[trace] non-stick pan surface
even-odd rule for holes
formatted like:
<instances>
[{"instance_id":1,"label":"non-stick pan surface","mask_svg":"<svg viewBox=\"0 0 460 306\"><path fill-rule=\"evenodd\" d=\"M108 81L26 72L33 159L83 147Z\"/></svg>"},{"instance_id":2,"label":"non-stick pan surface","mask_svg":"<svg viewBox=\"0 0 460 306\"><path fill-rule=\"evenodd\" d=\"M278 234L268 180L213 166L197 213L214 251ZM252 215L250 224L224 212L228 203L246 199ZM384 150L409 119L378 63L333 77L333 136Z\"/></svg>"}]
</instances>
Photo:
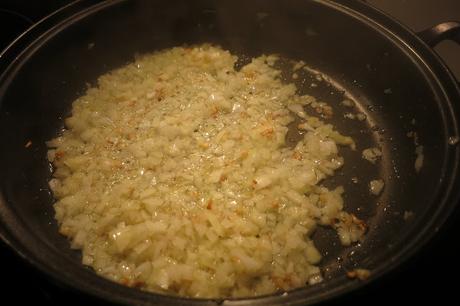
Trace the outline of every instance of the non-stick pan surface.
<instances>
[{"instance_id":1,"label":"non-stick pan surface","mask_svg":"<svg viewBox=\"0 0 460 306\"><path fill-rule=\"evenodd\" d=\"M459 150L456 141L458 134L457 120L460 97L455 81L428 46L403 27L374 10L356 1L187 1L183 0L155 1L127 1L80 1L62 10L27 33L2 55L0 86L0 138L2 145L0 152L0 200L1 236L24 258L59 282L111 301L140 304L212 304L216 301L175 298L152 294L114 284L99 277L81 263L80 253L70 249L68 241L58 233L52 205L53 198L47 185L51 175L50 166L46 159L45 142L58 134L75 98L83 94L89 83L94 85L98 76L131 61L134 55L179 45L207 42L215 43L239 55L242 63L252 56L276 53L286 58L305 61L312 70L299 72L299 79L292 80L287 65L281 65L287 82L295 82L302 94L307 93L330 103L334 109L334 115L329 120L342 132L353 137L357 144L357 151L342 149L346 164L333 179L323 182L329 186L344 185L346 210L367 221L369 229L364 242L344 249L331 229L321 228L314 233L315 242L324 257L321 264L326 277L323 283L282 294L246 300L223 301L227 304L302 304L316 302L359 287L363 282L348 280L345 272L358 267L372 270L371 281L407 259L437 231L456 204L460 185L458 175ZM379 145L383 152L382 161L374 165L362 159L360 153L363 149ZM368 184L371 179L384 179L386 188L378 198L369 193ZM418 173L415 168L417 146L423 146L423 165ZM351 120L343 116L345 112L362 112L367 116L365 121ZM346 98L355 101L356 105L352 110L339 103ZM298 133L293 129L288 136L294 143Z\"/></svg>"}]
</instances>

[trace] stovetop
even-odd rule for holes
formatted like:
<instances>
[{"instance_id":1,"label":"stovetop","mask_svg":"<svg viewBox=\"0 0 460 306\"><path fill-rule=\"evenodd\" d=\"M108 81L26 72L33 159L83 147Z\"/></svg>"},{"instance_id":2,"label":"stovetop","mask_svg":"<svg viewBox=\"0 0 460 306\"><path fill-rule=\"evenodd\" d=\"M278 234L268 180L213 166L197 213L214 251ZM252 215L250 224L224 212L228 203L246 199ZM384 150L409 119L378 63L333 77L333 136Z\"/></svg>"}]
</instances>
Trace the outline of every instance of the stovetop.
<instances>
[{"instance_id":1,"label":"stovetop","mask_svg":"<svg viewBox=\"0 0 460 306\"><path fill-rule=\"evenodd\" d=\"M460 275L460 260L455 251L458 240L457 235L460 231L460 213L458 208L455 214L430 244L420 253L393 273L376 282L371 283L363 289L327 304L330 305L366 305L385 304L389 305L421 302L436 301L437 305L450 304L457 299L458 283L455 279ZM13 252L0 243L0 277L2 305L19 305L33 301L39 305L98 305L104 303L82 295L67 288L61 288L47 280L43 275L17 257ZM398 19L416 32L440 22L451 20L460 20L460 0L366 0L371 4ZM3 48L30 25L55 10L72 1L66 0L42 0L38 1L22 0L0 0L0 16L3 26L0 30L0 50ZM435 49L453 72L460 81L460 46L450 42L443 42Z\"/></svg>"}]
</instances>

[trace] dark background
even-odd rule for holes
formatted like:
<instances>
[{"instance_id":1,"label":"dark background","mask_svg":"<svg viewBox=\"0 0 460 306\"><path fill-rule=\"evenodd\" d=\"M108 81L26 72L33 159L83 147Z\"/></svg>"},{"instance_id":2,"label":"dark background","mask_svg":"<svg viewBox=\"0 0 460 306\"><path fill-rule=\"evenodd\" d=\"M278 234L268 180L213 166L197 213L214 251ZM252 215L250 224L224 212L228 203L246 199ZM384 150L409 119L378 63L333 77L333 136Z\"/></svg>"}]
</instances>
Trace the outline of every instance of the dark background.
<instances>
[{"instance_id":1,"label":"dark background","mask_svg":"<svg viewBox=\"0 0 460 306\"><path fill-rule=\"evenodd\" d=\"M352 294L328 303L328 305L374 305L379 304L394 305L436 302L436 305L449 305L456 304L460 283L460 257L456 250L460 231L460 210L458 209L449 220L432 242L415 257L394 272L379 281L375 282ZM81 295L68 289L59 288L21 260L0 242L0 305L17 305L33 302L39 305L92 305L101 304L100 302ZM400 21L416 32L441 22L451 20L460 20L460 0L367 0L367 2L379 8ZM11 41L31 24L71 1L67 0L0 0L0 50L7 46ZM456 77L460 81L460 46L448 41L441 44L435 49L451 69Z\"/></svg>"}]
</instances>

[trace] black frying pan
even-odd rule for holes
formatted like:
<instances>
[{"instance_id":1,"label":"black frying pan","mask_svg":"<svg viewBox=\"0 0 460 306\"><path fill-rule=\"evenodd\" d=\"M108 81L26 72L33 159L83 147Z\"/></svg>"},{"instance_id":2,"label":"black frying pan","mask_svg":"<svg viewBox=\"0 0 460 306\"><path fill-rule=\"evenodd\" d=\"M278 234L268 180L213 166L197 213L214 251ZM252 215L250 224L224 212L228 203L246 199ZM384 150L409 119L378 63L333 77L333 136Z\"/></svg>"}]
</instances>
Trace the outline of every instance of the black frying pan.
<instances>
[{"instance_id":1,"label":"black frying pan","mask_svg":"<svg viewBox=\"0 0 460 306\"><path fill-rule=\"evenodd\" d=\"M427 44L434 44L445 38L459 38L459 23L447 23L422 33L425 42L405 28L381 13L360 2L351 0L337 1L210 1L204 0L134 1L100 1L84 0L73 3L38 24L21 37L3 53L0 59L0 138L2 145L0 152L0 235L18 254L60 283L110 301L143 305L187 304L206 305L221 303L228 305L302 304L318 302L350 291L362 286L363 282L349 280L344 273L358 266L372 270L371 281L393 269L411 256L432 237L453 210L459 199L460 182L459 171L458 122L460 94L456 81ZM283 57L306 61L312 72L304 72L296 82L300 93L308 93L329 102L337 110L331 120L339 130L355 139L359 150L379 144L384 153L383 161L376 166L362 160L358 153L345 149L341 152L347 162L335 180L325 181L329 186L344 184L346 209L368 222L369 230L363 243L349 248L342 248L332 231L320 228L314 235L316 244L324 256L322 266L326 277L324 283L291 291L286 295L279 294L247 300L202 300L177 298L152 294L118 285L101 278L80 263L80 253L70 250L68 241L58 233L52 206L53 198L46 184L51 175L46 156L45 141L55 136L63 126L63 119L69 114L71 102L85 91L87 83L94 84L98 76L132 60L133 55L174 46L203 42L215 43L241 56L241 65L248 57L279 52ZM366 122L351 121L343 117L344 107L339 103L344 97L355 100L358 108L368 116ZM407 137L408 132L416 132L419 144L424 146L424 162L419 174L415 170L415 146L413 137ZM383 193L378 199L369 194L367 184L373 178L384 178L386 185ZM317 81L316 72L325 77L324 81ZM412 212L413 216L406 220L403 212ZM296 132L292 130L288 136L295 141ZM356 185L349 179L354 176L360 179ZM291 81L285 67L285 81Z\"/></svg>"}]
</instances>

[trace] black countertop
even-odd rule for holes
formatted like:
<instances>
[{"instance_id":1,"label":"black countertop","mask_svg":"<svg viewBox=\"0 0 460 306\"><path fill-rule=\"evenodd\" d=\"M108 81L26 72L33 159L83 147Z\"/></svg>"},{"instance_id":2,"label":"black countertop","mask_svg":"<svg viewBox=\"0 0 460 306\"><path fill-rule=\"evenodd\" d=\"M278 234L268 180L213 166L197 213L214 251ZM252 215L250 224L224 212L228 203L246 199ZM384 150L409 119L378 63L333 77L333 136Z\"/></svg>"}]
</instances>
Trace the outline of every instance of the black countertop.
<instances>
[{"instance_id":1,"label":"black countertop","mask_svg":"<svg viewBox=\"0 0 460 306\"><path fill-rule=\"evenodd\" d=\"M327 305L359 304L364 305L385 304L389 305L396 304L436 301L436 305L447 305L454 304L457 296L457 283L456 278L460 273L460 263L456 251L457 235L460 231L460 213L459 208L431 243L416 256L393 273L378 281L370 284L363 289L347 296L331 302ZM18 305L32 301L41 305L95 305L101 303L66 289L59 288L52 284L42 275L26 264L1 243L0 252L2 294L1 299L3 305ZM391 15L417 32L438 23L449 20L460 20L460 0L366 0L371 4ZM2 0L0 4L0 18L4 27L0 32L0 49L7 45L14 37L27 28L30 23L35 22L54 10L70 2L65 0L43 0L39 1L21 0ZM460 81L460 46L450 42L443 42L435 49L451 69Z\"/></svg>"}]
</instances>

